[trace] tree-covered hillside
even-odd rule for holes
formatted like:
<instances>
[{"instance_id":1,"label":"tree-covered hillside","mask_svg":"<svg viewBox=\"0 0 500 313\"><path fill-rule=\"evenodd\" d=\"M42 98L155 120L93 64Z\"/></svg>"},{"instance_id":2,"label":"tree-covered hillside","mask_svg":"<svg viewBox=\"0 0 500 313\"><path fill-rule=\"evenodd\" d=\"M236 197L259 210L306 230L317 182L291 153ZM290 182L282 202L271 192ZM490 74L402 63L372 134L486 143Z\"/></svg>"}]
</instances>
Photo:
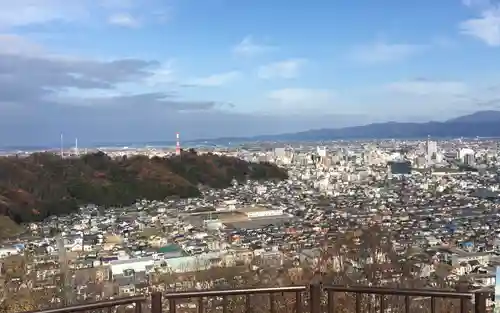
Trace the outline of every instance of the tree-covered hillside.
<instances>
[{"instance_id":1,"label":"tree-covered hillside","mask_svg":"<svg viewBox=\"0 0 500 313\"><path fill-rule=\"evenodd\" d=\"M286 171L268 163L249 163L237 158L207 154L199 155L194 151L184 151L180 157L165 158L138 156L113 159L103 153L88 154L79 158L62 159L57 155L46 153L38 153L25 157L0 157L0 215L7 215L17 222L26 222L40 220L50 215L64 214L74 211L82 204L92 204L108 206L123 206L132 204L138 199L162 200L169 196L191 197L199 195L198 185L202 184L214 188L223 188L229 186L233 178L241 182L248 178L258 180L283 179L287 177Z\"/></svg>"}]
</instances>

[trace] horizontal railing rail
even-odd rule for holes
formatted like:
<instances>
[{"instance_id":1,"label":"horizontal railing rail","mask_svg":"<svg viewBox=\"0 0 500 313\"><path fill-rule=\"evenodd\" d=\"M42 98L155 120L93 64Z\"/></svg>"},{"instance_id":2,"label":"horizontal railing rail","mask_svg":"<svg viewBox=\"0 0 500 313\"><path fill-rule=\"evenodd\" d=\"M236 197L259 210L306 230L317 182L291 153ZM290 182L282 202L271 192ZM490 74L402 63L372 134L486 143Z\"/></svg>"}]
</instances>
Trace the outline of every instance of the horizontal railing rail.
<instances>
[{"instance_id":1,"label":"horizontal railing rail","mask_svg":"<svg viewBox=\"0 0 500 313\"><path fill-rule=\"evenodd\" d=\"M141 296L135 296L131 297L121 298L116 299L99 301L90 303L74 305L63 307L51 309L34 311L26 312L27 313L64 313L81 312L85 312L97 310L108 309L120 306L127 305L135 305L135 313L142 313L142 308L143 304L149 300L149 297Z\"/></svg>"},{"instance_id":2,"label":"horizontal railing rail","mask_svg":"<svg viewBox=\"0 0 500 313\"><path fill-rule=\"evenodd\" d=\"M469 312L469 305L473 300L475 313L486 313L486 304L488 293L478 292L480 293L462 292L450 291L446 290L420 289L388 288L380 287L353 286L324 286L321 288L327 292L327 309L328 313L335 313L335 294L342 293L354 294L355 300L355 313L362 313L361 302L362 295L374 295L378 296L378 311L384 313L388 309L387 296L393 296L404 297L404 309L405 313L409 313L411 311L411 305L416 300L430 299L430 313L436 313L436 299L460 299L460 312L465 313ZM311 291L312 298L320 298L321 289L315 290L312 286ZM311 309L311 313L319 313L321 309ZM321 300L313 300L310 302L316 302L320 305Z\"/></svg>"},{"instance_id":3,"label":"horizontal railing rail","mask_svg":"<svg viewBox=\"0 0 500 313\"><path fill-rule=\"evenodd\" d=\"M436 299L452 299L459 300L460 313L486 313L486 303L492 292L459 292L443 290L425 289L409 289L359 286L342 286L314 284L309 286L303 285L282 287L211 290L199 290L163 293L159 292L152 292L151 298L144 296L138 296L97 302L39 311L32 311L27 313L66 313L92 311L108 309L108 313L113 312L111 308L133 304L135 313L141 313L145 304L151 300L148 304L151 313L179 313L190 312L205 313L209 310L224 313L234 313L235 311L248 313L253 312L260 313L260 310L256 310L256 305L265 305L264 312L276 313L279 306L288 308L287 312L302 313L333 313L337 312L336 300L348 298L355 301L352 307L352 313L359 313L367 311L385 313L395 313L395 305L400 303L388 300L392 297L398 297L405 313L413 312L417 309L432 313L441 313L436 307ZM422 306L418 300L426 300L430 298L430 308ZM269 296L265 301L259 295ZM362 301L368 297L369 301ZM352 295L346 298L345 295ZM169 305L164 307L164 303Z\"/></svg>"},{"instance_id":4,"label":"horizontal railing rail","mask_svg":"<svg viewBox=\"0 0 500 313\"><path fill-rule=\"evenodd\" d=\"M340 292L355 293L370 294L383 295L406 296L429 297L445 298L462 299L462 298L469 299L473 297L473 293L462 292L458 292L445 290L423 289L415 289L397 288L399 289L391 288L377 287L355 286L345 287L347 286L329 286L327 285L322 288L328 292Z\"/></svg>"},{"instance_id":5,"label":"horizontal railing rail","mask_svg":"<svg viewBox=\"0 0 500 313\"><path fill-rule=\"evenodd\" d=\"M303 286L274 287L266 288L257 288L237 289L215 290L207 290L186 291L166 293L162 296L168 299L187 298L203 297L226 296L232 296L252 294L265 294L291 292L304 292L308 290L308 286L303 285Z\"/></svg>"},{"instance_id":6,"label":"horizontal railing rail","mask_svg":"<svg viewBox=\"0 0 500 313\"><path fill-rule=\"evenodd\" d=\"M177 308L178 300L185 299L197 299L197 313L205 313L206 299L222 297L222 313L228 313L228 297L245 296L244 304L245 308L245 312L252 312L252 295L258 295L269 294L269 307L270 313L276 313L276 302L274 296L279 293L294 293L295 297L294 301L295 305L295 313L302 313L303 297L303 293L308 291L308 287L304 285L301 286L274 287L268 288L257 288L235 289L222 290L190 291L178 292L162 294L163 293L152 293L152 313L158 313L162 312L162 298L165 298L169 303L168 307L169 313L177 313Z\"/></svg>"}]
</instances>

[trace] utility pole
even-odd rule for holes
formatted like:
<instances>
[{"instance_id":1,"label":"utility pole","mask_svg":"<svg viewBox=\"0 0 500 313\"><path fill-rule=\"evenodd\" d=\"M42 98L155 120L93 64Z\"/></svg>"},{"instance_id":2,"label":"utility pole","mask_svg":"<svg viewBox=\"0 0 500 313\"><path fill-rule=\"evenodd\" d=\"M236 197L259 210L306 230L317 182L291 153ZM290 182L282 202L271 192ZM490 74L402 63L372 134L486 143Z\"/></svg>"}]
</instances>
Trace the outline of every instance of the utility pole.
<instances>
[{"instance_id":1,"label":"utility pole","mask_svg":"<svg viewBox=\"0 0 500 313\"><path fill-rule=\"evenodd\" d=\"M64 240L62 236L58 234L57 241L59 258L60 270L62 281L63 286L61 292L62 303L66 306L72 304L72 288L71 277L69 271L68 261L66 251L64 245Z\"/></svg>"}]
</instances>

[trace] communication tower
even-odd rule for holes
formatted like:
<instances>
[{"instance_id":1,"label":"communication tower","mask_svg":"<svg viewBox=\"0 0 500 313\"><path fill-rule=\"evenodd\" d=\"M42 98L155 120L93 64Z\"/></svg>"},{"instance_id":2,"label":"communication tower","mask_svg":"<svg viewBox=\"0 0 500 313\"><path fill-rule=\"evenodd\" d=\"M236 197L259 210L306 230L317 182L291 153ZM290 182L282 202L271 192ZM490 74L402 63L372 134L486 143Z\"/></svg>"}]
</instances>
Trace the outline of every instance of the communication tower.
<instances>
[{"instance_id":1,"label":"communication tower","mask_svg":"<svg viewBox=\"0 0 500 313\"><path fill-rule=\"evenodd\" d=\"M64 136L62 132L60 135L60 157L63 158L64 158Z\"/></svg>"},{"instance_id":2,"label":"communication tower","mask_svg":"<svg viewBox=\"0 0 500 313\"><path fill-rule=\"evenodd\" d=\"M78 156L79 156L78 142L78 138L75 138L75 155Z\"/></svg>"},{"instance_id":3,"label":"communication tower","mask_svg":"<svg viewBox=\"0 0 500 313\"><path fill-rule=\"evenodd\" d=\"M179 156L180 156L181 152L180 139L180 134L178 133L176 133L176 155Z\"/></svg>"}]
</instances>

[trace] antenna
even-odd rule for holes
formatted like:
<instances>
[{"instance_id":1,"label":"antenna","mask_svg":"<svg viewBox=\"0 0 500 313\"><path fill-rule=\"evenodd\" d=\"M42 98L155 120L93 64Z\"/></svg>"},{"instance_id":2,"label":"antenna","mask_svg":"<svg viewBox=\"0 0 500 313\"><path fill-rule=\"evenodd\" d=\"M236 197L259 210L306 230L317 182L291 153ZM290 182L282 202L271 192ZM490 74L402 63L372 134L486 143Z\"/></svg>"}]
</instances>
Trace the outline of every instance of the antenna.
<instances>
[{"instance_id":1,"label":"antenna","mask_svg":"<svg viewBox=\"0 0 500 313\"><path fill-rule=\"evenodd\" d=\"M63 133L61 133L60 136L60 157L63 158L64 158L63 144L64 136L63 138Z\"/></svg>"},{"instance_id":2,"label":"antenna","mask_svg":"<svg viewBox=\"0 0 500 313\"><path fill-rule=\"evenodd\" d=\"M181 152L180 139L180 134L178 133L176 133L176 155L179 156L180 156Z\"/></svg>"}]
</instances>

